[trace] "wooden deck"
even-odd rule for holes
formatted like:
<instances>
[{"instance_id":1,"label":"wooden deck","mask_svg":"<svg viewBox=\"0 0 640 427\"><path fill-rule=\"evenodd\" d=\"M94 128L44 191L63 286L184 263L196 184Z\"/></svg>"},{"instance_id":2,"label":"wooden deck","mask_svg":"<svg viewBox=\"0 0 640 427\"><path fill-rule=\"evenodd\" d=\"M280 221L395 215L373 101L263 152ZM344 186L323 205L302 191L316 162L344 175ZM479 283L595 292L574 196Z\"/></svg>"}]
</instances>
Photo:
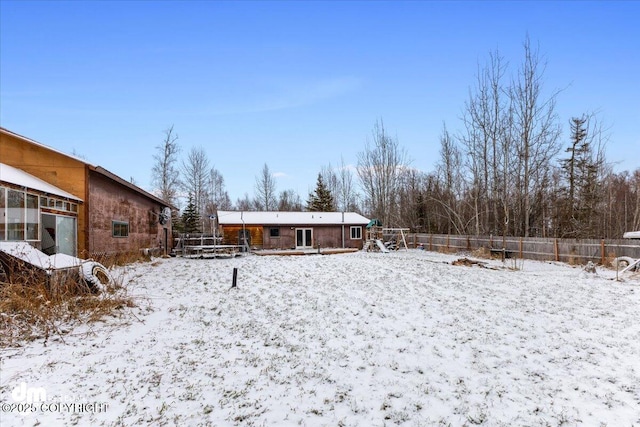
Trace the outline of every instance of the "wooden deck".
<instances>
[{"instance_id":1,"label":"wooden deck","mask_svg":"<svg viewBox=\"0 0 640 427\"><path fill-rule=\"evenodd\" d=\"M277 255L281 256L294 255L324 255L337 254L358 252L360 250L356 248L321 248L320 250L316 249L295 249L273 250L270 249L266 250L256 250L252 251L253 254L261 256Z\"/></svg>"}]
</instances>

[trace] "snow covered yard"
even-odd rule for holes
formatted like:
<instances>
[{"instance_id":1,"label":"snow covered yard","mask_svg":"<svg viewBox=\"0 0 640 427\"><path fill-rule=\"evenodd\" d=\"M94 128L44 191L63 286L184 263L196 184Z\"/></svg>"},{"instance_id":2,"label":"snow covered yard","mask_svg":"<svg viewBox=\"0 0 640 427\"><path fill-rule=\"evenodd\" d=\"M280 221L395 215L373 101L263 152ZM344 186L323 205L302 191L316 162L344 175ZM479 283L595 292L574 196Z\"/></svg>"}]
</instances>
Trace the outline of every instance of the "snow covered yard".
<instances>
[{"instance_id":1,"label":"snow covered yard","mask_svg":"<svg viewBox=\"0 0 640 427\"><path fill-rule=\"evenodd\" d=\"M128 315L78 329L58 341L25 343L23 348L1 350L0 400L3 404L0 425L102 425L301 426L562 425L640 425L640 281L637 276L622 282L610 280L616 273L600 269L595 276L569 266L518 260L519 271L507 269L513 263L488 262L492 269L450 265L458 257L413 250L387 254L367 253L321 256L252 256L223 260L164 259L128 267L122 272L139 304ZM43 389L47 400L33 403L37 411L23 415L7 405L15 403L21 387ZM230 289L233 267L238 268L238 288Z\"/></svg>"}]
</instances>

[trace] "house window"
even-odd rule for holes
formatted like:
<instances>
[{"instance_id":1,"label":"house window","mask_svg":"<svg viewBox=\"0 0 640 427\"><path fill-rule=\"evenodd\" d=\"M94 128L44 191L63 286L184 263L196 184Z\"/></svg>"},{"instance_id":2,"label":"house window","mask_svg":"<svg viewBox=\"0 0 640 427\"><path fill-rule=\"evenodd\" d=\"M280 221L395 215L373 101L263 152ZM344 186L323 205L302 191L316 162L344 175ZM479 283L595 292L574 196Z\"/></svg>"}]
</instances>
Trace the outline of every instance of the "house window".
<instances>
[{"instance_id":1,"label":"house window","mask_svg":"<svg viewBox=\"0 0 640 427\"><path fill-rule=\"evenodd\" d=\"M39 240L39 197L19 190L7 189L0 187L0 240L4 240L19 241L24 240L35 241Z\"/></svg>"},{"instance_id":2,"label":"house window","mask_svg":"<svg viewBox=\"0 0 640 427\"><path fill-rule=\"evenodd\" d=\"M25 223L24 219L25 213L25 192L9 189L7 193L7 240L18 241L25 239Z\"/></svg>"},{"instance_id":3,"label":"house window","mask_svg":"<svg viewBox=\"0 0 640 427\"><path fill-rule=\"evenodd\" d=\"M350 227L350 239L355 240L361 240L362 238L362 227L360 226L354 226Z\"/></svg>"},{"instance_id":4,"label":"house window","mask_svg":"<svg viewBox=\"0 0 640 427\"><path fill-rule=\"evenodd\" d=\"M275 238L281 237L280 236L280 229L278 228L270 228L270 237Z\"/></svg>"},{"instance_id":5,"label":"house window","mask_svg":"<svg viewBox=\"0 0 640 427\"><path fill-rule=\"evenodd\" d=\"M25 229L26 233L26 240L39 240L39 197L35 195L30 194L26 194L26 225Z\"/></svg>"},{"instance_id":6,"label":"house window","mask_svg":"<svg viewBox=\"0 0 640 427\"><path fill-rule=\"evenodd\" d=\"M112 236L115 237L128 237L129 235L129 224L128 222L118 221L112 221Z\"/></svg>"},{"instance_id":7,"label":"house window","mask_svg":"<svg viewBox=\"0 0 640 427\"><path fill-rule=\"evenodd\" d=\"M40 204L42 207L54 209L61 211L65 211L77 213L78 211L78 205L72 202L60 200L53 198L42 196L40 198Z\"/></svg>"},{"instance_id":8,"label":"house window","mask_svg":"<svg viewBox=\"0 0 640 427\"><path fill-rule=\"evenodd\" d=\"M1 187L0 188L0 241L5 240L5 222L6 214L5 193L5 188Z\"/></svg>"}]
</instances>

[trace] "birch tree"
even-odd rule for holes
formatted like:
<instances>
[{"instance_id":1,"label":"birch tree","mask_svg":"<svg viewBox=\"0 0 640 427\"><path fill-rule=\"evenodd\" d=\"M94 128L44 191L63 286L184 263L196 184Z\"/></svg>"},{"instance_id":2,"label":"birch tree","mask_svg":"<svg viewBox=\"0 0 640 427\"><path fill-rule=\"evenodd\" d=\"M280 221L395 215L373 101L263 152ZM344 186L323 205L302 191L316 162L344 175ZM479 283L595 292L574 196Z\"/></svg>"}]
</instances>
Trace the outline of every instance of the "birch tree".
<instances>
[{"instance_id":1,"label":"birch tree","mask_svg":"<svg viewBox=\"0 0 640 427\"><path fill-rule=\"evenodd\" d=\"M373 141L367 140L364 151L357 154L358 162L357 171L364 194L366 208L372 216L380 220L387 226L397 225L399 218L397 199L401 182L401 175L408 165L407 154L399 145L398 141L387 134L381 119L375 123L372 133Z\"/></svg>"},{"instance_id":2,"label":"birch tree","mask_svg":"<svg viewBox=\"0 0 640 427\"><path fill-rule=\"evenodd\" d=\"M436 166L437 170L437 176L440 183L439 187L441 191L437 194L431 195L431 200L439 205L440 209L448 220L447 223L447 233L452 233L463 234L466 230L466 221L461 215L461 211L458 206L462 195L462 188L464 185L464 178L462 172L462 159L461 152L443 122L443 127L440 139L440 159ZM476 234L478 231L479 224L476 224Z\"/></svg>"},{"instance_id":3,"label":"birch tree","mask_svg":"<svg viewBox=\"0 0 640 427\"><path fill-rule=\"evenodd\" d=\"M267 164L265 163L261 172L256 178L255 189L255 197L254 201L257 210L271 211L275 210L277 206L276 189L276 182Z\"/></svg>"},{"instance_id":4,"label":"birch tree","mask_svg":"<svg viewBox=\"0 0 640 427\"><path fill-rule=\"evenodd\" d=\"M173 125L164 131L164 137L162 143L156 147L156 154L153 156L154 160L154 165L152 169L152 182L159 197L163 200L172 205L176 205L178 191L180 187L180 182L179 171L177 167L178 155L180 148L177 142L178 136L174 131Z\"/></svg>"},{"instance_id":5,"label":"birch tree","mask_svg":"<svg viewBox=\"0 0 640 427\"><path fill-rule=\"evenodd\" d=\"M508 94L503 82L507 66L505 61L498 51L490 52L488 64L477 72L475 88L471 91L465 106L463 119L467 132L462 139L465 145L468 157L467 166L472 178L472 190L475 215L475 233L496 233L503 229L508 213L504 208L508 201L508 181L504 178L509 172L511 151L508 130L511 112Z\"/></svg>"},{"instance_id":6,"label":"birch tree","mask_svg":"<svg viewBox=\"0 0 640 427\"><path fill-rule=\"evenodd\" d=\"M358 196L354 182L353 173L349 166L345 164L344 158L341 157L341 162L338 174L338 192L336 197L338 210L345 212L346 211L358 211Z\"/></svg>"},{"instance_id":7,"label":"birch tree","mask_svg":"<svg viewBox=\"0 0 640 427\"><path fill-rule=\"evenodd\" d=\"M183 185L185 192L191 194L193 199L193 203L199 215L202 215L205 211L205 205L208 199L208 188L210 167L208 158L205 150L201 147L193 147L189 152L186 159L182 161Z\"/></svg>"},{"instance_id":8,"label":"birch tree","mask_svg":"<svg viewBox=\"0 0 640 427\"><path fill-rule=\"evenodd\" d=\"M514 116L513 120L515 143L517 147L518 173L517 178L519 203L521 207L521 216L520 221L522 234L526 237L530 235L532 228L532 216L534 209L533 201L535 196L544 189L544 185L550 178L552 160L559 152L560 127L555 109L558 90L545 97L543 89L543 80L546 64L542 63L538 49L532 50L528 35L523 45L524 49L524 59L515 81L512 85L510 93Z\"/></svg>"}]
</instances>

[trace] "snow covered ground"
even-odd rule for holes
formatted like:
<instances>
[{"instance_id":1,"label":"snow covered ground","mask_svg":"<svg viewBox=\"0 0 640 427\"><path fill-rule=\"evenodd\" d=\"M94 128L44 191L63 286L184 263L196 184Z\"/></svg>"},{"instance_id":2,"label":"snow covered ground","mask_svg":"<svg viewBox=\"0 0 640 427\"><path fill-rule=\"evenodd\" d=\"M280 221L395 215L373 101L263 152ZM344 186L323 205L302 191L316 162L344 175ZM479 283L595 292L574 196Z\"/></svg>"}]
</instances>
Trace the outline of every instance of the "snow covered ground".
<instances>
[{"instance_id":1,"label":"snow covered ground","mask_svg":"<svg viewBox=\"0 0 640 427\"><path fill-rule=\"evenodd\" d=\"M75 329L62 339L25 343L24 347L0 350L0 379L1 425L54 425L307 426L393 426L483 425L492 426L583 425L640 426L640 278L631 276L617 282L613 271L599 269L595 275L565 265L528 261L504 264L491 260L486 268L450 265L458 256L413 250L406 252L295 256L248 256L231 259L161 259L120 270L138 304L121 317ZM238 287L230 290L233 268L238 268ZM33 411L22 415L17 409Z\"/></svg>"}]
</instances>

